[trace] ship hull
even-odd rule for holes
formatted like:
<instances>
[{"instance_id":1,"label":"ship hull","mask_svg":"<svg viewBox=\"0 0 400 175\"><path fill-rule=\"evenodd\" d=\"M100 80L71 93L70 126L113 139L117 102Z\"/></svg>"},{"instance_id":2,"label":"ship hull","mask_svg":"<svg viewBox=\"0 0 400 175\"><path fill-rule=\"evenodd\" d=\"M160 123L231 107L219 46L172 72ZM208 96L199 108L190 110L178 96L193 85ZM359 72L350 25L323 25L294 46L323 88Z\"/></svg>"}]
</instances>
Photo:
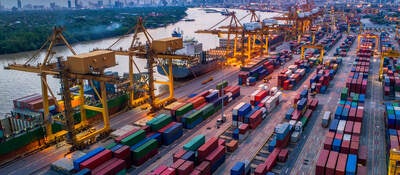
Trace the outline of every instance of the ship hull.
<instances>
[{"instance_id":1,"label":"ship hull","mask_svg":"<svg viewBox=\"0 0 400 175\"><path fill-rule=\"evenodd\" d=\"M209 62L211 63L204 64L200 64L193 66L189 68L184 66L173 65L172 69L174 80L183 80L191 78L205 74L214 70L217 68L219 64L216 62ZM160 74L165 76L166 75L162 67L167 71L168 70L168 66L166 65L158 65L157 68L157 72Z\"/></svg>"}]
</instances>

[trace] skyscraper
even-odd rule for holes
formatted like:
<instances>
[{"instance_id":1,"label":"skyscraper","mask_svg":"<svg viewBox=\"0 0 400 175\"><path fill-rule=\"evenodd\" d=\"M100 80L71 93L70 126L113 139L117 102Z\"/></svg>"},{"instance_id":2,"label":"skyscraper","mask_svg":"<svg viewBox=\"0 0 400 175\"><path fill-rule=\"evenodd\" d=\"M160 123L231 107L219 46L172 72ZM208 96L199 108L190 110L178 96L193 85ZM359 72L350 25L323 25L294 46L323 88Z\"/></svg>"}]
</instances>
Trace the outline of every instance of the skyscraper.
<instances>
[{"instance_id":1,"label":"skyscraper","mask_svg":"<svg viewBox=\"0 0 400 175\"><path fill-rule=\"evenodd\" d=\"M20 0L18 0L18 8L22 8L22 1Z\"/></svg>"},{"instance_id":2,"label":"skyscraper","mask_svg":"<svg viewBox=\"0 0 400 175\"><path fill-rule=\"evenodd\" d=\"M80 6L78 0L75 0L75 8L80 8Z\"/></svg>"},{"instance_id":3,"label":"skyscraper","mask_svg":"<svg viewBox=\"0 0 400 175\"><path fill-rule=\"evenodd\" d=\"M71 8L71 0L68 0L68 8Z\"/></svg>"}]
</instances>

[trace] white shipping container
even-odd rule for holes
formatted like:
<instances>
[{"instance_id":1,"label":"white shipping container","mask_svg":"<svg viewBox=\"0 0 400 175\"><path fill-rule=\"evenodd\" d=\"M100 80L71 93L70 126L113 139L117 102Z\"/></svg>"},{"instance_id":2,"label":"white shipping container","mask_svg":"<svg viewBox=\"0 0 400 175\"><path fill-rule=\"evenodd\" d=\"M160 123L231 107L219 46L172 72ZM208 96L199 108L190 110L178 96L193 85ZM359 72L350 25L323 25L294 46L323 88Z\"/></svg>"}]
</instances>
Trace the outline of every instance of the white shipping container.
<instances>
[{"instance_id":1,"label":"white shipping container","mask_svg":"<svg viewBox=\"0 0 400 175\"><path fill-rule=\"evenodd\" d=\"M305 74L305 69L298 69L299 74L302 76L306 75Z\"/></svg>"},{"instance_id":2,"label":"white shipping container","mask_svg":"<svg viewBox=\"0 0 400 175\"><path fill-rule=\"evenodd\" d=\"M267 115L267 109L264 107L260 107L262 108L258 109L262 111L262 118L265 119Z\"/></svg>"},{"instance_id":3,"label":"white shipping container","mask_svg":"<svg viewBox=\"0 0 400 175\"><path fill-rule=\"evenodd\" d=\"M295 71L296 71L298 66L296 65L292 65L288 66L288 69L294 72Z\"/></svg>"},{"instance_id":4,"label":"white shipping container","mask_svg":"<svg viewBox=\"0 0 400 175\"><path fill-rule=\"evenodd\" d=\"M277 92L274 96L275 98L276 96L279 104L282 100L281 97L282 99L282 92L278 91L280 92Z\"/></svg>"},{"instance_id":5,"label":"white shipping container","mask_svg":"<svg viewBox=\"0 0 400 175\"><path fill-rule=\"evenodd\" d=\"M110 134L112 138L116 138L121 136L136 128L138 128L138 127L131 125L126 125L114 131Z\"/></svg>"},{"instance_id":6,"label":"white shipping container","mask_svg":"<svg viewBox=\"0 0 400 175\"><path fill-rule=\"evenodd\" d=\"M394 110L396 111L400 111L400 107L396 107L395 105Z\"/></svg>"},{"instance_id":7,"label":"white shipping container","mask_svg":"<svg viewBox=\"0 0 400 175\"><path fill-rule=\"evenodd\" d=\"M292 75L292 71L290 70L289 70L285 72L285 75L288 77Z\"/></svg>"},{"instance_id":8,"label":"white shipping container","mask_svg":"<svg viewBox=\"0 0 400 175\"><path fill-rule=\"evenodd\" d=\"M345 129L346 121L347 120L340 120L338 125L337 128L337 132L339 133L343 133L344 129Z\"/></svg>"},{"instance_id":9,"label":"white shipping container","mask_svg":"<svg viewBox=\"0 0 400 175\"><path fill-rule=\"evenodd\" d=\"M11 135L12 131L12 128L10 124L10 118L8 117L0 120L2 128L3 128L4 135Z\"/></svg>"},{"instance_id":10,"label":"white shipping container","mask_svg":"<svg viewBox=\"0 0 400 175\"><path fill-rule=\"evenodd\" d=\"M351 135L349 134L344 134L343 136L343 140L350 141L351 139Z\"/></svg>"},{"instance_id":11,"label":"white shipping container","mask_svg":"<svg viewBox=\"0 0 400 175\"><path fill-rule=\"evenodd\" d=\"M261 29L261 24L258 22L251 22L247 23L244 23L243 25L244 29L248 31L252 31L256 30Z\"/></svg>"},{"instance_id":12,"label":"white shipping container","mask_svg":"<svg viewBox=\"0 0 400 175\"><path fill-rule=\"evenodd\" d=\"M296 131L292 133L290 140L292 143L295 143L299 140L300 134L298 131Z\"/></svg>"},{"instance_id":13,"label":"white shipping container","mask_svg":"<svg viewBox=\"0 0 400 175\"><path fill-rule=\"evenodd\" d=\"M266 101L267 102L271 97L272 96L267 96L263 99L262 99L260 103L264 104L263 106L265 106Z\"/></svg>"},{"instance_id":14,"label":"white shipping container","mask_svg":"<svg viewBox=\"0 0 400 175\"><path fill-rule=\"evenodd\" d=\"M277 25L278 23L278 21L274 19L264 19L263 22L264 26L266 26Z\"/></svg>"},{"instance_id":15,"label":"white shipping container","mask_svg":"<svg viewBox=\"0 0 400 175\"><path fill-rule=\"evenodd\" d=\"M270 95L275 95L276 92L278 92L278 88L276 87L272 87L270 90Z\"/></svg>"},{"instance_id":16,"label":"white shipping container","mask_svg":"<svg viewBox=\"0 0 400 175\"><path fill-rule=\"evenodd\" d=\"M246 103L242 102L240 103L234 107L232 111L232 115L238 115L238 110Z\"/></svg>"}]
</instances>

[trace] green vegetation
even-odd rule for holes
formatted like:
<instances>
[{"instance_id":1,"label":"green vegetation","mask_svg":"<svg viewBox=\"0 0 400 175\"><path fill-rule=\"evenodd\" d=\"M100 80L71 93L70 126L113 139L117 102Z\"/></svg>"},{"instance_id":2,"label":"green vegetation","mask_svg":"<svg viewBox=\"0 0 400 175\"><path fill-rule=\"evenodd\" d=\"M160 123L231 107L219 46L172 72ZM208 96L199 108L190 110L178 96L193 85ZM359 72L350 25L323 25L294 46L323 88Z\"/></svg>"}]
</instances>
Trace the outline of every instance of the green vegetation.
<instances>
[{"instance_id":1,"label":"green vegetation","mask_svg":"<svg viewBox=\"0 0 400 175\"><path fill-rule=\"evenodd\" d=\"M71 43L80 42L122 35L126 33L129 29L135 25L138 17L143 15L146 27L153 28L164 26L171 23L174 23L186 16L186 7L144 7L140 8L109 9L83 10L49 11L22 11L14 12L8 11L4 12L0 12L0 54L14 53L24 51L39 49L51 33L54 26L62 26L65 28L64 33L67 39Z\"/></svg>"}]
</instances>

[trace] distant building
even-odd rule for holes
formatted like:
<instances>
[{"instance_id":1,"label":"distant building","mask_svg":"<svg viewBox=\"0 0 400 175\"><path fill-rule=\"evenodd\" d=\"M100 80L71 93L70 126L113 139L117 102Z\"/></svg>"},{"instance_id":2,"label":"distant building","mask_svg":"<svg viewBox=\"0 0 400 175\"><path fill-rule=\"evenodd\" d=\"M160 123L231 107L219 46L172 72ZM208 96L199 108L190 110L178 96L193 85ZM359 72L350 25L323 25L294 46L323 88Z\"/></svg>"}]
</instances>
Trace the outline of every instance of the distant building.
<instances>
[{"instance_id":1,"label":"distant building","mask_svg":"<svg viewBox=\"0 0 400 175\"><path fill-rule=\"evenodd\" d=\"M50 3L50 8L54 9L55 7L56 9L56 5L55 2L51 2L53 3Z\"/></svg>"},{"instance_id":2,"label":"distant building","mask_svg":"<svg viewBox=\"0 0 400 175\"><path fill-rule=\"evenodd\" d=\"M77 0L75 0L75 1L74 5L75 3L75 8L80 8L79 1Z\"/></svg>"},{"instance_id":3,"label":"distant building","mask_svg":"<svg viewBox=\"0 0 400 175\"><path fill-rule=\"evenodd\" d=\"M98 7L103 7L103 0L99 0L97 4Z\"/></svg>"},{"instance_id":4,"label":"distant building","mask_svg":"<svg viewBox=\"0 0 400 175\"><path fill-rule=\"evenodd\" d=\"M18 0L17 4L19 9L23 8L22 7L22 1L20 0Z\"/></svg>"},{"instance_id":5,"label":"distant building","mask_svg":"<svg viewBox=\"0 0 400 175\"><path fill-rule=\"evenodd\" d=\"M72 0L68 0L68 8L72 8L71 1Z\"/></svg>"}]
</instances>

